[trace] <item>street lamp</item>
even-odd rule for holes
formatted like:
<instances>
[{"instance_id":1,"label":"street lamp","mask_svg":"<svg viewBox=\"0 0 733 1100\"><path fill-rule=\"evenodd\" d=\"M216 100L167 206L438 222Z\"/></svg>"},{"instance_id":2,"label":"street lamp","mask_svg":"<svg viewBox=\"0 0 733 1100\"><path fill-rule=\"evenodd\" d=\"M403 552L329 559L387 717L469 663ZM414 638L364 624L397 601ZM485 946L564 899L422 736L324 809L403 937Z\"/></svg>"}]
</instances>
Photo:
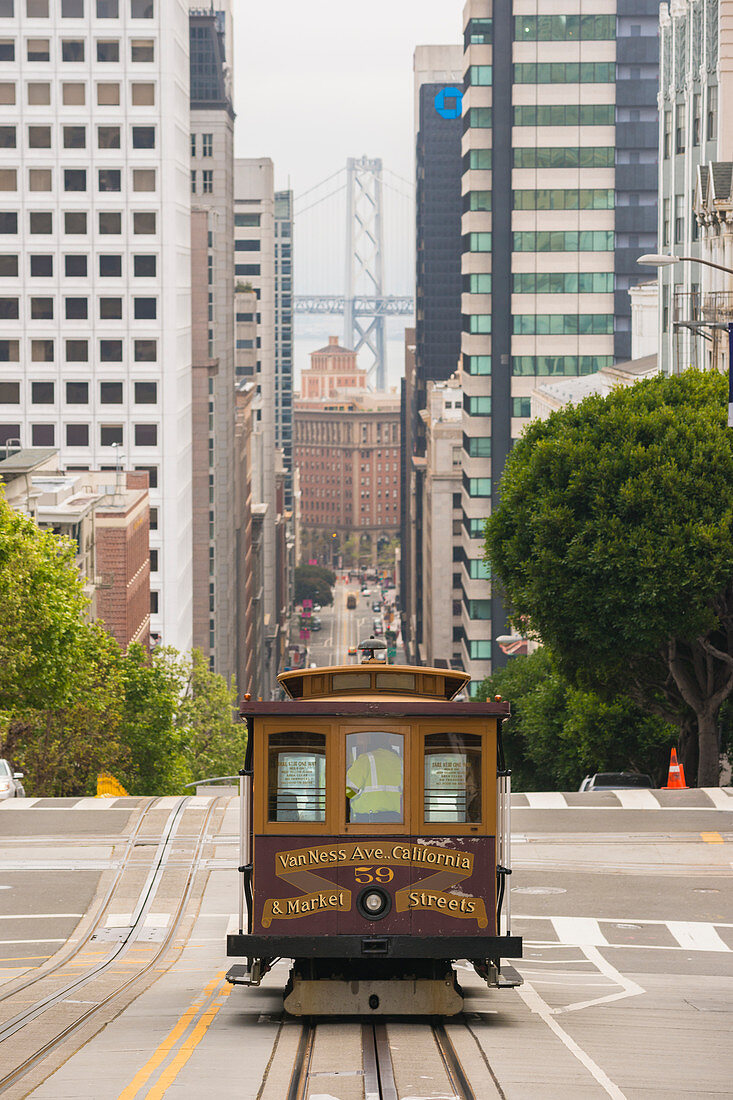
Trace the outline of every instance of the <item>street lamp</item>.
<instances>
[{"instance_id":1,"label":"street lamp","mask_svg":"<svg viewBox=\"0 0 733 1100\"><path fill-rule=\"evenodd\" d=\"M636 260L637 264L648 266L660 267L669 266L679 262L687 262L701 264L733 276L733 269L727 267L699 257L676 256L671 254L644 254ZM728 427L733 427L733 323L730 322L721 327L727 328L729 349L729 391L728 414Z\"/></svg>"}]
</instances>

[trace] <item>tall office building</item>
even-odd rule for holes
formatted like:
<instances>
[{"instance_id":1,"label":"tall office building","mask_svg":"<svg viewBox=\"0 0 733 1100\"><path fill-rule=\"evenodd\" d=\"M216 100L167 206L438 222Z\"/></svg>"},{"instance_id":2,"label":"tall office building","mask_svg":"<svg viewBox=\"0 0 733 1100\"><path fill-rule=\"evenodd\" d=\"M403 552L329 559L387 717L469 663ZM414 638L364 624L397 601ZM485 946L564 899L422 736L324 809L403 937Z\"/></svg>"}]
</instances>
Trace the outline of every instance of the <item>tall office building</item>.
<instances>
[{"instance_id":1,"label":"tall office building","mask_svg":"<svg viewBox=\"0 0 733 1100\"><path fill-rule=\"evenodd\" d=\"M206 308L195 313L202 330L194 332L193 393L193 606L194 644L208 656L211 667L229 679L236 667L236 587L239 582L234 540L235 519L231 491L235 476L235 405L233 241L233 133L234 115L231 98L231 72L226 56L232 40L226 36L229 8L218 3L221 10L191 8L189 19L190 55L190 185L193 216L202 215L205 225L205 238L192 266L193 294L200 290Z\"/></svg>"},{"instance_id":2,"label":"tall office building","mask_svg":"<svg viewBox=\"0 0 733 1100\"><path fill-rule=\"evenodd\" d=\"M461 330L461 152L462 46L417 46L413 60L414 92L416 201L416 323L414 347L414 369L405 392L404 426L410 428L403 438L411 440L401 504L403 619L403 635L410 658L419 659L426 610L422 540L410 538L409 531L422 530L426 443L426 428L421 413L426 407L428 382L448 379L460 360ZM453 595L459 601L460 590Z\"/></svg>"},{"instance_id":3,"label":"tall office building","mask_svg":"<svg viewBox=\"0 0 733 1100\"><path fill-rule=\"evenodd\" d=\"M237 375L240 380L247 378L254 382L256 390L252 400L252 430L255 434L251 488L253 509L262 523L262 612L268 656L264 677L263 698L275 687L275 676L278 671L282 609L277 608L276 582L277 570L275 536L276 525L275 460L275 295L274 166L269 158L235 159L234 186L234 270L238 317L250 314L256 301L256 347L237 350ZM239 342L240 324L248 328L252 322L237 320L237 338Z\"/></svg>"},{"instance_id":4,"label":"tall office building","mask_svg":"<svg viewBox=\"0 0 733 1100\"><path fill-rule=\"evenodd\" d=\"M648 5L617 0L539 0L532 5L469 0L464 9L463 284L463 622L463 663L474 685L505 659L495 639L506 632L506 611L483 561L484 527L512 441L519 436L531 413L531 396L537 377L590 374L631 351L627 286L632 280L635 255L653 248L649 211L635 219L628 209L650 203L649 181L642 159L654 162L654 131L647 116L654 66L650 58L651 21ZM617 228L622 252L615 257ZM636 282L649 277L639 268Z\"/></svg>"},{"instance_id":5,"label":"tall office building","mask_svg":"<svg viewBox=\"0 0 733 1100\"><path fill-rule=\"evenodd\" d=\"M696 3L660 5L661 59L659 97L660 131L659 164L659 225L660 251L692 257L701 256L731 268L730 251L722 246L721 234L725 233L730 194L731 162L733 158L733 111L729 108L733 95L733 4L728 0L700 0ZM728 323L733 315L730 279L699 264L683 263L659 269L660 311L660 365L665 373L677 373L690 365L703 368L720 363L726 336L704 322Z\"/></svg>"},{"instance_id":6,"label":"tall office building","mask_svg":"<svg viewBox=\"0 0 733 1100\"><path fill-rule=\"evenodd\" d=\"M8 0L0 3L0 144L2 151L0 222L0 444L19 437L23 445L59 447L61 466L68 470L128 468L150 473L151 634L166 643L189 650L192 636L190 243L188 10L183 0Z\"/></svg>"},{"instance_id":7,"label":"tall office building","mask_svg":"<svg viewBox=\"0 0 733 1100\"><path fill-rule=\"evenodd\" d=\"M275 260L275 445L282 455L284 471L284 507L286 511L293 511L293 331L293 246L294 242L293 225L293 190L275 191L274 206Z\"/></svg>"}]
</instances>

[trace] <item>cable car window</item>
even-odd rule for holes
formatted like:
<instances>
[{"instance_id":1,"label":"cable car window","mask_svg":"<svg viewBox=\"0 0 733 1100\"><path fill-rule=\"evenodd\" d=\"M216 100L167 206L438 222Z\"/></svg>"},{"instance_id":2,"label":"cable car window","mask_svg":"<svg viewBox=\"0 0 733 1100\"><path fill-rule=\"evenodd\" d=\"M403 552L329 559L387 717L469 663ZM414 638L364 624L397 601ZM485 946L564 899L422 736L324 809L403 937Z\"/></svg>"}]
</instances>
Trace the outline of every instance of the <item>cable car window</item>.
<instances>
[{"instance_id":1,"label":"cable car window","mask_svg":"<svg viewBox=\"0 0 733 1100\"><path fill-rule=\"evenodd\" d=\"M476 823L481 821L481 737L477 735L446 732L425 735L424 777L424 819L426 823Z\"/></svg>"},{"instance_id":2,"label":"cable car window","mask_svg":"<svg viewBox=\"0 0 733 1100\"><path fill-rule=\"evenodd\" d=\"M369 824L386 823L401 824L404 819L404 739L402 734L373 731L363 731L346 736L346 821Z\"/></svg>"},{"instance_id":3,"label":"cable car window","mask_svg":"<svg viewBox=\"0 0 733 1100\"><path fill-rule=\"evenodd\" d=\"M332 691L360 689L366 691L370 690L370 673L339 673L332 676Z\"/></svg>"},{"instance_id":4,"label":"cable car window","mask_svg":"<svg viewBox=\"0 0 733 1100\"><path fill-rule=\"evenodd\" d=\"M326 734L310 732L289 732L270 735L268 758L268 822L325 822L326 756Z\"/></svg>"},{"instance_id":5,"label":"cable car window","mask_svg":"<svg viewBox=\"0 0 733 1100\"><path fill-rule=\"evenodd\" d=\"M402 690L415 691L416 687L415 675L411 673L393 673L377 673L375 677L375 686L377 690L388 691L400 691Z\"/></svg>"}]
</instances>

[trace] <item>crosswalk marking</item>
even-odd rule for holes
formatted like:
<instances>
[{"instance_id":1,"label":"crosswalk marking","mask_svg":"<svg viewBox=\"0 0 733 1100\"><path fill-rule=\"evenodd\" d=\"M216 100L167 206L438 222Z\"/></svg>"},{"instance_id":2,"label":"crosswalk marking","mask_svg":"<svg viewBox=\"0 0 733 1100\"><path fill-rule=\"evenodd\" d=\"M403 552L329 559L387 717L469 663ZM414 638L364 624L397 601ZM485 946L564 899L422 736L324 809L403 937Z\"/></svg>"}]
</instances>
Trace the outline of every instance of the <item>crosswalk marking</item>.
<instances>
[{"instance_id":1,"label":"crosswalk marking","mask_svg":"<svg viewBox=\"0 0 733 1100\"><path fill-rule=\"evenodd\" d=\"M660 804L649 789L619 789L614 792L622 807L626 809L660 809Z\"/></svg>"},{"instance_id":2,"label":"crosswalk marking","mask_svg":"<svg viewBox=\"0 0 733 1100\"><path fill-rule=\"evenodd\" d=\"M608 941L601 931L598 920L592 918L576 917L552 917L551 920L559 939L563 942L581 946L608 946Z\"/></svg>"},{"instance_id":3,"label":"crosswalk marking","mask_svg":"<svg viewBox=\"0 0 733 1100\"><path fill-rule=\"evenodd\" d=\"M117 797L87 797L81 799L71 808L74 810L98 810L110 808L117 802Z\"/></svg>"},{"instance_id":4,"label":"crosswalk marking","mask_svg":"<svg viewBox=\"0 0 733 1100\"><path fill-rule=\"evenodd\" d=\"M708 797L713 804L718 809L729 810L733 811L733 798L730 794L726 793L726 789L722 788L700 788Z\"/></svg>"},{"instance_id":5,"label":"crosswalk marking","mask_svg":"<svg viewBox=\"0 0 733 1100\"><path fill-rule=\"evenodd\" d=\"M37 798L13 798L0 802L0 809L29 809L41 800Z\"/></svg>"},{"instance_id":6,"label":"crosswalk marking","mask_svg":"<svg viewBox=\"0 0 733 1100\"><path fill-rule=\"evenodd\" d=\"M713 924L701 922L667 922L667 926L672 934L681 946L686 949L701 951L720 951L727 952L731 950L720 937Z\"/></svg>"},{"instance_id":7,"label":"crosswalk marking","mask_svg":"<svg viewBox=\"0 0 733 1100\"><path fill-rule=\"evenodd\" d=\"M525 795L531 809L544 809L567 808L567 802L563 794L559 792L529 792Z\"/></svg>"}]
</instances>

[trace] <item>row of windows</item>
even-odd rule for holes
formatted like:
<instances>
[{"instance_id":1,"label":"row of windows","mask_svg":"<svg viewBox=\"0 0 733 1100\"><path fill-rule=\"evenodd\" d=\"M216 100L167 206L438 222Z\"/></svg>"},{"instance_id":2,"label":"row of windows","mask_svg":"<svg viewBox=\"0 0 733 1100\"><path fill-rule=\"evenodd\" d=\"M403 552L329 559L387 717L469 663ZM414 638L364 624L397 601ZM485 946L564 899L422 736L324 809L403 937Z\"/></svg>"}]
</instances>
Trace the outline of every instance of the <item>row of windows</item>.
<instances>
[{"instance_id":1,"label":"row of windows","mask_svg":"<svg viewBox=\"0 0 733 1100\"><path fill-rule=\"evenodd\" d=\"M54 363L56 359L55 339L31 339L30 344L30 361L37 363ZM90 342L86 339L66 339L63 343L65 362L90 362ZM100 339L98 347L98 361L102 363L123 361L123 339ZM153 339L134 339L132 343L133 347L133 361L138 362L157 362L157 341ZM0 362L20 362L20 340L0 338Z\"/></svg>"},{"instance_id":2,"label":"row of windows","mask_svg":"<svg viewBox=\"0 0 733 1100\"><path fill-rule=\"evenodd\" d=\"M469 618L475 620L491 620L491 601L487 599L483 600L466 600L466 607Z\"/></svg>"},{"instance_id":3,"label":"row of windows","mask_svg":"<svg viewBox=\"0 0 733 1100\"><path fill-rule=\"evenodd\" d=\"M609 355L579 356L512 356L512 375L517 376L582 376L594 373L599 370L612 366L614 357Z\"/></svg>"},{"instance_id":4,"label":"row of windows","mask_svg":"<svg viewBox=\"0 0 733 1100\"><path fill-rule=\"evenodd\" d=\"M476 396L464 395L463 407L468 416L487 416L491 414L491 396L482 395Z\"/></svg>"},{"instance_id":5,"label":"row of windows","mask_svg":"<svg viewBox=\"0 0 733 1100\"><path fill-rule=\"evenodd\" d=\"M469 578L474 579L482 579L491 580L491 566L481 559L467 559L465 562L466 568Z\"/></svg>"},{"instance_id":6,"label":"row of windows","mask_svg":"<svg viewBox=\"0 0 733 1100\"><path fill-rule=\"evenodd\" d=\"M592 313L590 314L514 314L512 318L512 333L517 334L535 335L546 334L567 334L571 335L592 334L612 334L614 330L614 314Z\"/></svg>"},{"instance_id":7,"label":"row of windows","mask_svg":"<svg viewBox=\"0 0 733 1100\"><path fill-rule=\"evenodd\" d=\"M491 478L471 478L463 474L463 487L470 497L490 497L492 492L492 483Z\"/></svg>"},{"instance_id":8,"label":"row of windows","mask_svg":"<svg viewBox=\"0 0 733 1100\"><path fill-rule=\"evenodd\" d=\"M462 331L472 334L489 334L492 330L492 319L490 314L466 314L464 313L462 317Z\"/></svg>"},{"instance_id":9,"label":"row of windows","mask_svg":"<svg viewBox=\"0 0 733 1100\"><path fill-rule=\"evenodd\" d=\"M86 39L61 39L60 44L60 58L63 63L83 63L86 59ZM120 61L120 39L97 39L95 43L96 61L100 63L116 63ZM29 62L50 62L50 39L28 38L26 42L26 57ZM149 63L154 61L154 40L138 40L131 40L131 62L140 62ZM3 39L0 45L0 60L13 62L16 58L16 43L14 39Z\"/></svg>"},{"instance_id":10,"label":"row of windows","mask_svg":"<svg viewBox=\"0 0 733 1100\"><path fill-rule=\"evenodd\" d=\"M102 254L97 257L99 276L103 278L122 277L122 254ZM31 254L29 258L30 277L52 277L54 273L54 257L50 254ZM88 276L88 256L84 254L64 255L64 273L65 277L84 278ZM135 277L156 277L157 255L133 255L133 273ZM15 254L0 254L0 277L19 277L19 256Z\"/></svg>"},{"instance_id":11,"label":"row of windows","mask_svg":"<svg viewBox=\"0 0 733 1100\"><path fill-rule=\"evenodd\" d=\"M515 41L522 41L615 40L616 18L614 14L602 15L527 15L515 16L514 25Z\"/></svg>"},{"instance_id":12,"label":"row of windows","mask_svg":"<svg viewBox=\"0 0 733 1100\"><path fill-rule=\"evenodd\" d=\"M489 640L472 640L468 642L468 650L470 659L475 660L490 660L492 656L492 642Z\"/></svg>"},{"instance_id":13,"label":"row of windows","mask_svg":"<svg viewBox=\"0 0 733 1100\"><path fill-rule=\"evenodd\" d=\"M492 86L492 65L472 65L467 68L464 80L464 90L472 86Z\"/></svg>"},{"instance_id":14,"label":"row of windows","mask_svg":"<svg viewBox=\"0 0 733 1100\"><path fill-rule=\"evenodd\" d=\"M462 159L462 167L464 172L471 170L490 170L492 167L492 150L488 148L484 149L474 148L465 154Z\"/></svg>"},{"instance_id":15,"label":"row of windows","mask_svg":"<svg viewBox=\"0 0 733 1100\"><path fill-rule=\"evenodd\" d=\"M99 19L116 19L120 17L120 0L94 0L91 8ZM154 19L154 0L127 0L127 9L132 19ZM85 0L60 0L60 18L81 19L85 17ZM49 0L25 0L25 13L27 18L45 19L50 17ZM0 0L0 18L13 18L16 14L16 0ZM19 0L17 12L21 10Z\"/></svg>"},{"instance_id":16,"label":"row of windows","mask_svg":"<svg viewBox=\"0 0 733 1100\"><path fill-rule=\"evenodd\" d=\"M462 208L463 212L474 211L491 211L492 207L492 193L488 190L476 190L465 193L462 198Z\"/></svg>"},{"instance_id":17,"label":"row of windows","mask_svg":"<svg viewBox=\"0 0 733 1100\"><path fill-rule=\"evenodd\" d=\"M718 86L710 86L707 90L707 98L705 124L705 136L708 141L715 141L718 100ZM686 111L687 103L678 103L676 109L675 145L674 150L677 155L685 152L687 143ZM702 133L702 98L700 93L693 94L692 146L700 146ZM672 111L667 109L664 113L663 130L663 158L669 159L672 149Z\"/></svg>"},{"instance_id":18,"label":"row of windows","mask_svg":"<svg viewBox=\"0 0 733 1100\"><path fill-rule=\"evenodd\" d=\"M586 293L609 293L614 291L614 272L574 272L564 273L533 272L529 273L515 273L512 277L512 293L542 294L547 293L561 293L565 294Z\"/></svg>"},{"instance_id":19,"label":"row of windows","mask_svg":"<svg viewBox=\"0 0 733 1100\"><path fill-rule=\"evenodd\" d=\"M614 209L615 193L613 188L586 188L584 189L530 189L513 191L513 205L515 210L563 210Z\"/></svg>"},{"instance_id":20,"label":"row of windows","mask_svg":"<svg viewBox=\"0 0 733 1100\"><path fill-rule=\"evenodd\" d=\"M463 293L476 294L487 294L491 293L492 287L492 275L489 273L474 273L462 276L462 289Z\"/></svg>"},{"instance_id":21,"label":"row of windows","mask_svg":"<svg viewBox=\"0 0 733 1100\"><path fill-rule=\"evenodd\" d=\"M613 167L615 163L615 149L611 147L579 147L554 146L550 147L514 147L513 152L513 167L518 168L557 168L580 167Z\"/></svg>"},{"instance_id":22,"label":"row of windows","mask_svg":"<svg viewBox=\"0 0 733 1100\"><path fill-rule=\"evenodd\" d=\"M513 110L513 121L515 126L552 126L575 125L615 125L615 104L575 104L573 105L529 105L515 106Z\"/></svg>"},{"instance_id":23,"label":"row of windows","mask_svg":"<svg viewBox=\"0 0 733 1100\"><path fill-rule=\"evenodd\" d=\"M87 145L87 127L83 125L65 125L61 127L62 144L64 149L85 149ZM39 149L52 149L52 127L48 125L28 125L26 139L28 148ZM132 125L130 135L132 149L154 149L156 144L156 126L146 126ZM120 138L121 127L99 126L98 131L98 149L121 148ZM18 136L16 125L1 125L0 130L0 148L16 148Z\"/></svg>"},{"instance_id":24,"label":"row of windows","mask_svg":"<svg viewBox=\"0 0 733 1100\"><path fill-rule=\"evenodd\" d=\"M122 213L115 211L98 212L98 230L100 235L122 235ZM53 214L49 211L29 211L29 234L50 235L53 231ZM154 235L156 231L156 212L134 211L132 215L132 230L134 235ZM84 235L88 232L87 213L83 211L64 212L64 234L69 235ZM0 235L18 235L18 213L14 211L0 211Z\"/></svg>"},{"instance_id":25,"label":"row of windows","mask_svg":"<svg viewBox=\"0 0 733 1100\"><path fill-rule=\"evenodd\" d=\"M89 316L89 300L85 297L64 297L64 317L68 320L87 320ZM35 320L54 320L54 297L34 297L29 298L30 308L30 319ZM123 320L123 299L119 297L99 297L98 302L100 320ZM157 316L157 299L153 297L134 297L133 302L133 315L135 320L155 320ZM20 299L16 297L0 297L0 320L20 320Z\"/></svg>"},{"instance_id":26,"label":"row of windows","mask_svg":"<svg viewBox=\"0 0 733 1100\"><path fill-rule=\"evenodd\" d=\"M261 223L261 215L254 213L236 213L234 216L234 223L236 227L258 227Z\"/></svg>"},{"instance_id":27,"label":"row of windows","mask_svg":"<svg viewBox=\"0 0 733 1100\"><path fill-rule=\"evenodd\" d=\"M492 248L492 236L491 232L473 232L463 236L463 250L473 252L490 252Z\"/></svg>"},{"instance_id":28,"label":"row of windows","mask_svg":"<svg viewBox=\"0 0 733 1100\"><path fill-rule=\"evenodd\" d=\"M463 355L462 363L464 371L468 374L474 376L487 376L491 374L491 355Z\"/></svg>"},{"instance_id":29,"label":"row of windows","mask_svg":"<svg viewBox=\"0 0 733 1100\"><path fill-rule=\"evenodd\" d=\"M538 63L514 63L514 82L519 84L570 83L616 83L616 66L614 62L550 62Z\"/></svg>"},{"instance_id":30,"label":"row of windows","mask_svg":"<svg viewBox=\"0 0 733 1100\"><path fill-rule=\"evenodd\" d=\"M491 437L478 437L470 436L465 433L463 435L463 449L469 457L491 457Z\"/></svg>"},{"instance_id":31,"label":"row of windows","mask_svg":"<svg viewBox=\"0 0 733 1100\"><path fill-rule=\"evenodd\" d=\"M90 384L86 381L65 381L64 386L65 403L69 405L88 405ZM56 404L56 383L52 381L33 381L31 385L31 404ZM104 404L123 404L124 384L120 381L99 382L99 403ZM134 404L157 404L157 381L138 381L134 383ZM20 381L0 381L0 404L20 404L21 385Z\"/></svg>"},{"instance_id":32,"label":"row of windows","mask_svg":"<svg viewBox=\"0 0 733 1100\"><path fill-rule=\"evenodd\" d=\"M90 443L90 425L85 423L64 424L65 443L66 447L88 447ZM31 424L31 446L56 447L56 425L52 423ZM133 431L134 445L141 447L157 447L158 429L157 424L136 424ZM100 425L99 436L99 445L103 447L122 446L124 441L124 427L119 423L109 425ZM0 445L7 441L21 439L20 424L0 424Z\"/></svg>"},{"instance_id":33,"label":"row of windows","mask_svg":"<svg viewBox=\"0 0 733 1100\"><path fill-rule=\"evenodd\" d=\"M610 230L586 231L518 231L513 233L513 252L565 252L588 251L614 251L614 232Z\"/></svg>"},{"instance_id":34,"label":"row of windows","mask_svg":"<svg viewBox=\"0 0 733 1100\"><path fill-rule=\"evenodd\" d=\"M99 193L122 193L122 174L120 169L97 169L97 189ZM63 169L63 191L69 193L83 193L87 191L87 173L85 169ZM154 168L147 170L133 170L133 191L149 193L155 191L156 183L156 173ZM18 188L18 170L14 168L0 168L0 192L16 192ZM41 190L48 191L52 190L52 176L50 168L40 180L37 173L29 180L36 185L31 189L35 191ZM41 189L38 184L44 185Z\"/></svg>"},{"instance_id":35,"label":"row of windows","mask_svg":"<svg viewBox=\"0 0 733 1100\"><path fill-rule=\"evenodd\" d=\"M129 86L131 106L154 106L156 85L151 82L142 82L132 81ZM62 92L62 106L84 106L87 100L87 86L85 82L63 82L61 86ZM121 102L121 85L117 82L96 82L96 105L101 106L119 106ZM47 82L28 82L26 86L27 102L29 106L42 105L51 105L51 85ZM15 105L17 93L16 83L12 81L0 81L0 105Z\"/></svg>"},{"instance_id":36,"label":"row of windows","mask_svg":"<svg viewBox=\"0 0 733 1100\"><path fill-rule=\"evenodd\" d=\"M492 107L474 107L469 109L464 117L464 125L468 128L472 129L485 128L492 128Z\"/></svg>"}]
</instances>

